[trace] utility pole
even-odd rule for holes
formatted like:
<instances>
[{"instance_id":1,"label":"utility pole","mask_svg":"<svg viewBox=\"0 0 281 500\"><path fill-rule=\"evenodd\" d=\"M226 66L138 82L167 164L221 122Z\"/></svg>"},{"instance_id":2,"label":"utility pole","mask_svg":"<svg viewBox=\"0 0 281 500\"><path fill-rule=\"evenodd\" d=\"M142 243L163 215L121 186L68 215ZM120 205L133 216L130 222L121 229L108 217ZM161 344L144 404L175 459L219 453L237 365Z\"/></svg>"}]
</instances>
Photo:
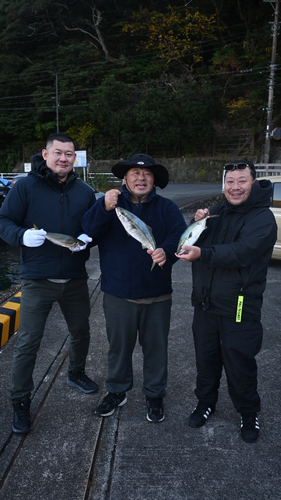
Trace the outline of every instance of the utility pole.
<instances>
[{"instance_id":1,"label":"utility pole","mask_svg":"<svg viewBox=\"0 0 281 500\"><path fill-rule=\"evenodd\" d=\"M59 132L59 109L58 92L58 73L55 69L56 81L56 112L57 128L57 132ZM278 1L279 3L279 0Z\"/></svg>"},{"instance_id":2,"label":"utility pole","mask_svg":"<svg viewBox=\"0 0 281 500\"><path fill-rule=\"evenodd\" d=\"M280 0L275 0L275 10L273 28L273 34L272 51L270 69L269 87L268 96L267 118L266 133L265 147L264 158L264 163L268 165L270 158L270 143L272 128L272 121L273 103L274 89L275 65L277 46L277 41L279 22L279 6ZM264 2L268 2L272 3L272 0L263 0Z\"/></svg>"}]
</instances>

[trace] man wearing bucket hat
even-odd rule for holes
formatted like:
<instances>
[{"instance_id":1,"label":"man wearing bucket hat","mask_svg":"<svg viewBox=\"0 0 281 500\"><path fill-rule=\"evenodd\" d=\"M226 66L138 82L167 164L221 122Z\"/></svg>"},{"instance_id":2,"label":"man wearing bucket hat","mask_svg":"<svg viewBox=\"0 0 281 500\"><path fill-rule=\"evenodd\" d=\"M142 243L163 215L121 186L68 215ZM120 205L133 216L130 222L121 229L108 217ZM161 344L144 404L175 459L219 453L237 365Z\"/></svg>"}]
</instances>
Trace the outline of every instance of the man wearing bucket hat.
<instances>
[{"instance_id":1,"label":"man wearing bucket hat","mask_svg":"<svg viewBox=\"0 0 281 500\"><path fill-rule=\"evenodd\" d=\"M113 166L112 173L123 181L122 192L117 189L111 189L83 216L82 226L86 232L98 242L102 275L101 288L104 293L103 301L109 347L108 360L108 374L106 382L107 395L96 409L96 414L100 416L108 416L113 414L117 407L123 406L127 401L126 393L133 385L132 356L138 334L144 357L143 366L143 392L146 396L147 418L150 422L159 422L164 419L163 398L166 394L167 374L167 351L170 320L172 287L171 282L172 265L176 262L175 253L179 239L186 226L183 216L174 202L157 194L155 187L165 188L169 180L169 174L165 167L156 163L151 156L143 154L135 154L127 161L122 161ZM156 243L156 250L144 250L139 242L126 233L114 210L117 206L125 209L134 214L151 227ZM156 265L151 271L152 260Z\"/></svg>"}]
</instances>

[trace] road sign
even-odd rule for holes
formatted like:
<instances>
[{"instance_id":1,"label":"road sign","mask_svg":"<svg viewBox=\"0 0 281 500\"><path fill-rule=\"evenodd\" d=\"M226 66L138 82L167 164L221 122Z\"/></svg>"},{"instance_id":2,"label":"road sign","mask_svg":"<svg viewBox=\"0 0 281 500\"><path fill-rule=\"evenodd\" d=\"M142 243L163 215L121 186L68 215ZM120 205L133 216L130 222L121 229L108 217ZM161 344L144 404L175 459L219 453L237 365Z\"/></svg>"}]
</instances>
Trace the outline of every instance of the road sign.
<instances>
[{"instance_id":1,"label":"road sign","mask_svg":"<svg viewBox=\"0 0 281 500\"><path fill-rule=\"evenodd\" d=\"M87 152L85 151L75 151L76 153L76 158L74 163L74 167L87 167Z\"/></svg>"}]
</instances>

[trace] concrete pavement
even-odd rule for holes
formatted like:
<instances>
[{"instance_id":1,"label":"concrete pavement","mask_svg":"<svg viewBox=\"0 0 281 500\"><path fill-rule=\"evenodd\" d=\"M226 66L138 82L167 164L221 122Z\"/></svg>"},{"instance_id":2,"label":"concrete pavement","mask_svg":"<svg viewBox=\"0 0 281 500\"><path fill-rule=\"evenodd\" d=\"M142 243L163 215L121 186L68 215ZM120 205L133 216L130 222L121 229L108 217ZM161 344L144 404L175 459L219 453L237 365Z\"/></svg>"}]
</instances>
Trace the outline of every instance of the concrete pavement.
<instances>
[{"instance_id":1,"label":"concrete pavement","mask_svg":"<svg viewBox=\"0 0 281 500\"><path fill-rule=\"evenodd\" d=\"M281 499L280 425L281 307L280 300L281 262L270 264L263 308L264 342L258 358L259 372L259 389L262 399L262 410L260 414L261 435L255 444L245 444L240 437L240 418L233 408L227 393L225 377L222 377L220 396L216 412L202 429L192 429L187 426L188 416L197 403L194 393L196 375L191 325L193 311L190 303L191 283L191 265L180 262L175 264L173 274L173 302L169 349L169 381L165 401L166 419L160 424L149 423L146 419L145 398L141 391L142 381L142 354L138 344L134 353L134 388L128 394L128 402L112 416L104 419L94 416L94 409L106 393L104 385L107 371L107 344L102 306L102 294L99 287L99 268L97 251L93 249L88 267L92 309L90 318L92 337L86 372L100 385L100 391L93 395L85 395L67 386L66 381L68 361L68 333L59 308L54 307L47 323L45 335L40 349L34 374L35 388L31 409L35 429L25 437L14 435L11 431L12 412L9 397L9 389L12 353L16 334L6 343L0 355L1 412L0 417L0 500L187 500L277 500Z\"/></svg>"}]
</instances>

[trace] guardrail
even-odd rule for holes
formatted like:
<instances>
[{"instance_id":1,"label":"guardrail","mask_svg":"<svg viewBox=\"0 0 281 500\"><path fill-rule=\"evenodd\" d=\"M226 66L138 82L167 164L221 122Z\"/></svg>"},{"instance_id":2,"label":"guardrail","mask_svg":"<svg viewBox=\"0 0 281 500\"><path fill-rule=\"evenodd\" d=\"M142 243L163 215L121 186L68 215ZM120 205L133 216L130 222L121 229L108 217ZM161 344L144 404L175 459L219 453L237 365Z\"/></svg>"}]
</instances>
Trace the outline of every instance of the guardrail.
<instances>
[{"instance_id":1,"label":"guardrail","mask_svg":"<svg viewBox=\"0 0 281 500\"><path fill-rule=\"evenodd\" d=\"M89 172L87 176L88 179L99 178L99 177L103 178L104 177L109 181L115 183L120 183L121 180L115 177L112 173L102 172ZM11 180L15 177L20 174L19 172L15 173L11 172L7 173L4 173L0 172L0 178L11 179Z\"/></svg>"},{"instance_id":2,"label":"guardrail","mask_svg":"<svg viewBox=\"0 0 281 500\"><path fill-rule=\"evenodd\" d=\"M89 178L87 179L92 179L105 178L109 183L113 183L120 184L121 180L121 179L116 178L112 173L104 172L90 172L87 177Z\"/></svg>"},{"instance_id":3,"label":"guardrail","mask_svg":"<svg viewBox=\"0 0 281 500\"><path fill-rule=\"evenodd\" d=\"M20 173L11 173L13 172L5 173L1 173L0 171L0 178L10 179L11 180L16 176Z\"/></svg>"},{"instance_id":4,"label":"guardrail","mask_svg":"<svg viewBox=\"0 0 281 500\"><path fill-rule=\"evenodd\" d=\"M257 177L278 175L281 175L281 163L269 164L264 164L260 163L255 165L257 174ZM86 175L88 179L96 179L101 178L99 179L105 178L110 183L116 184L120 184L121 180L115 177L112 173L104 172L90 172ZM11 172L7 173L0 173L0 178L10 179L11 180L19 174L19 172L15 173Z\"/></svg>"},{"instance_id":5,"label":"guardrail","mask_svg":"<svg viewBox=\"0 0 281 500\"><path fill-rule=\"evenodd\" d=\"M257 177L280 175L281 175L281 165L280 163L270 164L258 163L260 164L255 164L257 175Z\"/></svg>"}]
</instances>

